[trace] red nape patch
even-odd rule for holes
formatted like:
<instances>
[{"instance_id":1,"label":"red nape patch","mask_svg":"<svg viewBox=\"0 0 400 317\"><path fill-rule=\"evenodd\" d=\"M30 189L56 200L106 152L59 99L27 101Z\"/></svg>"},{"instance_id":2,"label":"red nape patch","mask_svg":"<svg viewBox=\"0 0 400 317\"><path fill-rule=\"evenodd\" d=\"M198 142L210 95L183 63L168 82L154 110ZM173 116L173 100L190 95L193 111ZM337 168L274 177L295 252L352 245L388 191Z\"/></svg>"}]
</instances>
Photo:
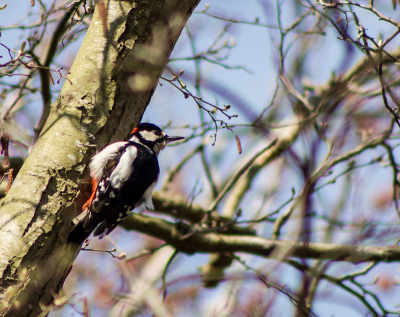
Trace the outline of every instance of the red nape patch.
<instances>
[{"instance_id":1,"label":"red nape patch","mask_svg":"<svg viewBox=\"0 0 400 317\"><path fill-rule=\"evenodd\" d=\"M82 207L82 210L88 210L95 196L95 194L97 189L98 183L96 180L92 179L92 193L88 200L85 203Z\"/></svg>"},{"instance_id":2,"label":"red nape patch","mask_svg":"<svg viewBox=\"0 0 400 317\"><path fill-rule=\"evenodd\" d=\"M139 130L136 126L132 131L131 134L135 134L135 133L139 132Z\"/></svg>"}]
</instances>

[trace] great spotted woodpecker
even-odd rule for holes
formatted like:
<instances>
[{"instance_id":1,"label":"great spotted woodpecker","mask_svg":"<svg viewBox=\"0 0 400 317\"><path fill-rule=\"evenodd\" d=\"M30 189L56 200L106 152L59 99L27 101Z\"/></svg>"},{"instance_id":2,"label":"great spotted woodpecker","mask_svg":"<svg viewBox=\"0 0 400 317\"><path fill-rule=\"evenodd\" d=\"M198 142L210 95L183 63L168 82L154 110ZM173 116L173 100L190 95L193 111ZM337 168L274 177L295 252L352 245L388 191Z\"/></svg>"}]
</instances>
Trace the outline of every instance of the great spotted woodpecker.
<instances>
[{"instance_id":1,"label":"great spotted woodpecker","mask_svg":"<svg viewBox=\"0 0 400 317\"><path fill-rule=\"evenodd\" d=\"M110 144L92 158L89 166L92 183L92 194L82 208L82 213L71 222L76 226L68 238L69 242L81 243L89 236L92 231L94 236L99 236L100 239L109 234L134 208L153 210L152 192L159 178L159 167L157 158L160 152L168 143L183 139L185 137L171 137L167 135L156 125L149 123L142 123L133 130L128 141L121 141Z\"/></svg>"}]
</instances>

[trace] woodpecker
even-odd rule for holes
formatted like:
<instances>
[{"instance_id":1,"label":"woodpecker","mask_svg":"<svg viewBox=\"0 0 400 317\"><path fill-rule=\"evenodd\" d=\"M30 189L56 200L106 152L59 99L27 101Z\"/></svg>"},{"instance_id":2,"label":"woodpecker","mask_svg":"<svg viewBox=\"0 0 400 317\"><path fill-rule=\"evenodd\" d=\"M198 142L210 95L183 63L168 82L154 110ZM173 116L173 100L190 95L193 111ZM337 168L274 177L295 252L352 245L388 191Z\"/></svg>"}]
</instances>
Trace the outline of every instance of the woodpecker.
<instances>
[{"instance_id":1,"label":"woodpecker","mask_svg":"<svg viewBox=\"0 0 400 317\"><path fill-rule=\"evenodd\" d=\"M138 127L134 128L128 140L110 144L92 158L89 166L92 185L92 194L82 208L82 213L71 222L75 227L68 238L68 242L82 243L93 230L93 235L101 238L113 231L118 224L123 221L130 211L136 208L140 210L153 210L152 193L159 177L159 171L158 156L160 152L168 143L184 139L184 137L171 137L167 135L156 125L149 123L141 123Z\"/></svg>"}]
</instances>

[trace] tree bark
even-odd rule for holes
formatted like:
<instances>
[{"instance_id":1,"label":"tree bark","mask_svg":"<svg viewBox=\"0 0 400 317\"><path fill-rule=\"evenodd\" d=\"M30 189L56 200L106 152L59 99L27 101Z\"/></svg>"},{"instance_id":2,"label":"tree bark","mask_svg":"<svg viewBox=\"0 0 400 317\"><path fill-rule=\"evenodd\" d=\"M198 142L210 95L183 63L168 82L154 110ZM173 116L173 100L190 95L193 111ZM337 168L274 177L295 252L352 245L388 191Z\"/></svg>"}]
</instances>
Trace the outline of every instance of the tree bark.
<instances>
[{"instance_id":1,"label":"tree bark","mask_svg":"<svg viewBox=\"0 0 400 317\"><path fill-rule=\"evenodd\" d=\"M185 24L199 0L172 0L160 1L149 0L140 2L120 1L97 1L95 12L90 26L58 99L51 107L51 113L38 140L19 173L11 189L0 205L0 314L6 316L29 316L46 315L54 297L58 294L79 250L78 246L64 245L72 228L70 222L79 212L85 198L77 183L84 177L88 160L95 150L92 144L99 150L111 141L126 137L134 125L139 123L153 93L170 54Z\"/></svg>"}]
</instances>

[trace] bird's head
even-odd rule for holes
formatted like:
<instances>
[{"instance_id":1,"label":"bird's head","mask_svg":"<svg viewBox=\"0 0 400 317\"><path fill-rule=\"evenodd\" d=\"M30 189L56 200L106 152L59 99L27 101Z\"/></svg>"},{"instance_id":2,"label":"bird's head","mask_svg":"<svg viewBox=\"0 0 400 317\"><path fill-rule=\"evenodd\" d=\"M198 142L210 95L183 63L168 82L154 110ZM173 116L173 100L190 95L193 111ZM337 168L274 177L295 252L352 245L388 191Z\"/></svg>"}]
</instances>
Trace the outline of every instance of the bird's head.
<instances>
[{"instance_id":1,"label":"bird's head","mask_svg":"<svg viewBox=\"0 0 400 317\"><path fill-rule=\"evenodd\" d=\"M129 141L140 143L148 147L154 151L158 155L161 150L165 148L168 143L180 140L185 139L185 137L173 136L169 136L164 133L159 127L153 124L149 123L141 123L138 127L134 128L131 134Z\"/></svg>"}]
</instances>

